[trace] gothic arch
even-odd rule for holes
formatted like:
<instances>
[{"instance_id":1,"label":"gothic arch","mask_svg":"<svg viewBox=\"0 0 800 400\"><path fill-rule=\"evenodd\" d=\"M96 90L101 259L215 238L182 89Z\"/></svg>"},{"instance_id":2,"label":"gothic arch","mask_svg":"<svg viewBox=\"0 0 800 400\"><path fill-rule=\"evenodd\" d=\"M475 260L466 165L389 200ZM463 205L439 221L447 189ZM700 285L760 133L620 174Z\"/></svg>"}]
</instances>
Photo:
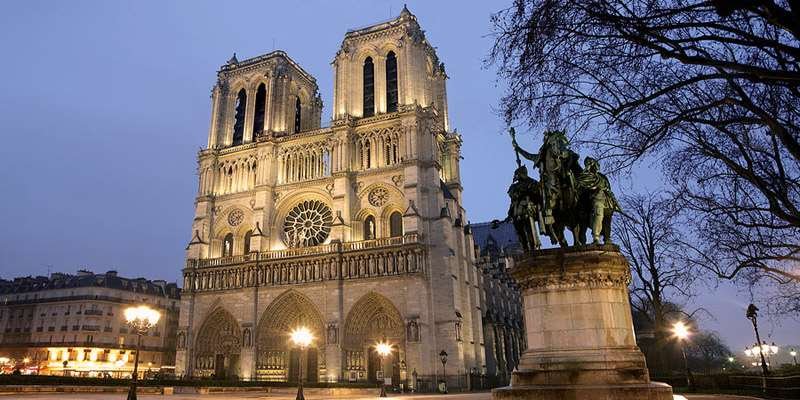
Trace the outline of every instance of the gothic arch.
<instances>
[{"instance_id":1,"label":"gothic arch","mask_svg":"<svg viewBox=\"0 0 800 400\"><path fill-rule=\"evenodd\" d=\"M290 289L273 300L261 316L256 332L256 342L260 351L272 349L284 350L289 348L289 332L298 327L305 326L311 331L315 339L311 346L317 347L324 338L324 327L321 315L311 300L300 292Z\"/></svg>"},{"instance_id":2,"label":"gothic arch","mask_svg":"<svg viewBox=\"0 0 800 400\"><path fill-rule=\"evenodd\" d=\"M343 347L348 350L361 350L385 338L393 343L402 343L404 339L404 326L403 319L400 313L390 300L383 296L374 292L369 292L358 300L351 308L345 321L342 338Z\"/></svg>"},{"instance_id":3,"label":"gothic arch","mask_svg":"<svg viewBox=\"0 0 800 400\"><path fill-rule=\"evenodd\" d=\"M239 324L234 316L222 307L217 307L205 320L198 331L194 346L195 352L195 368L199 375L206 376L213 373L222 374L234 372L237 368L239 354L242 343L242 336Z\"/></svg>"}]
</instances>

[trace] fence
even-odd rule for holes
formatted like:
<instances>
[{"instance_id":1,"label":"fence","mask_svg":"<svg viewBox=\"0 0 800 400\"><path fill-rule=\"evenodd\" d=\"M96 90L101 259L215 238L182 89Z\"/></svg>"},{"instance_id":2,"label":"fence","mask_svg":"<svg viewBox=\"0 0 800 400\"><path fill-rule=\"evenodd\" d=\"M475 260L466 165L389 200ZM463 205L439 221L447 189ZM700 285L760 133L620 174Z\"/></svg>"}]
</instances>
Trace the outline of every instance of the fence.
<instances>
[{"instance_id":1,"label":"fence","mask_svg":"<svg viewBox=\"0 0 800 400\"><path fill-rule=\"evenodd\" d=\"M692 374L695 389L707 391L744 391L752 393L762 393L771 398L786 399L800 399L800 375L778 376L771 376L764 379L759 375L744 375L722 374L710 375ZM677 388L686 387L686 375L681 375L663 377L651 377L653 381L663 382ZM765 383L765 388L761 386Z\"/></svg>"}]
</instances>

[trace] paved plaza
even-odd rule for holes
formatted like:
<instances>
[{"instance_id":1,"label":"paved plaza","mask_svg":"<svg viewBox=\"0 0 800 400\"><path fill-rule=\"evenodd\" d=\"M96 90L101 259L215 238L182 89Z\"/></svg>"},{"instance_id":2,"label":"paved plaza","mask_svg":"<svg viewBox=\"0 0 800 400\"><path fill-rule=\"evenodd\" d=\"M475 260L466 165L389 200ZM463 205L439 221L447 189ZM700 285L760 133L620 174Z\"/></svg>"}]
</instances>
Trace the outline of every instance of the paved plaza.
<instances>
[{"instance_id":1,"label":"paved plaza","mask_svg":"<svg viewBox=\"0 0 800 400\"><path fill-rule=\"evenodd\" d=\"M238 394L210 394L206 395L188 394L179 394L170 396L154 395L139 395L138 398L142 400L194 400L198 399L211 400L257 399L282 400L290 400L295 398L294 394L290 395L284 394L269 395L254 393L242 393ZM28 400L110 400L125 399L126 393L100 394L68 394L60 393L38 394L24 394L12 393L4 394L0 393L0 399L9 398ZM395 399L400 400L434 399L449 400L490 400L492 395L488 392L474 393L441 395L437 394L389 396L387 400ZM757 398L744 396L718 395L690 395L686 396L676 395L674 400L757 400ZM343 396L335 397L309 394L304 397L310 400L335 398L336 399L370 400L377 399L377 396L365 397L353 397Z\"/></svg>"}]
</instances>

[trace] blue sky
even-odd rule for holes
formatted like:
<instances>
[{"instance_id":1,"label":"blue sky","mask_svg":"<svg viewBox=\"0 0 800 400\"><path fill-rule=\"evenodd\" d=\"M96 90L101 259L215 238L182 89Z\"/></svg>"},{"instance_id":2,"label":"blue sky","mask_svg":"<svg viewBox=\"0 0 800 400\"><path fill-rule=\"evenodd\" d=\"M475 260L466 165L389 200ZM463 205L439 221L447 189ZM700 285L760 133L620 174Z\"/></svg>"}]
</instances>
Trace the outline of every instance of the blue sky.
<instances>
[{"instance_id":1,"label":"blue sky","mask_svg":"<svg viewBox=\"0 0 800 400\"><path fill-rule=\"evenodd\" d=\"M210 108L209 94L218 68L236 51L240 60L281 48L317 78L324 104L323 125L330 119L333 71L330 64L346 30L397 16L404 3L391 1L304 1L286 2L134 1L5 1L0 3L0 50L4 56L0 68L0 187L3 193L0 202L0 277L45 274L49 271L73 272L82 266L98 271L116 269L123 275L178 280L190 231L196 185L196 152L206 141ZM493 71L481 68L491 44L489 15L510 4L510 0L473 2L413 1L407 2L446 65L451 126L464 135L462 170L465 204L472 223L502 217L507 209L506 190L514 165L510 142L500 118L493 111L502 92ZM752 340L744 309L750 298L727 287L696 299L696 304L711 309L717 320L704 321L706 327L718 330L736 350ZM800 323L792 321L765 327L777 343L799 342ZM658 187L658 175L644 169L631 181L615 183L624 190ZM524 147L536 148L540 134L522 133L519 140Z\"/></svg>"}]
</instances>

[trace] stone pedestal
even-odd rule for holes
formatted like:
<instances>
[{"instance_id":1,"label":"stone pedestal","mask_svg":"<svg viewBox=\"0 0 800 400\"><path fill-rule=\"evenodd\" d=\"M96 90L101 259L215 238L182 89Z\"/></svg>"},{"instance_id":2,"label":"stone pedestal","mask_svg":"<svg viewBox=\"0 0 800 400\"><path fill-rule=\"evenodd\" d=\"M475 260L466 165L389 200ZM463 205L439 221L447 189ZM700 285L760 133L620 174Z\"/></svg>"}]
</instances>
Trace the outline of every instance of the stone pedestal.
<instances>
[{"instance_id":1,"label":"stone pedestal","mask_svg":"<svg viewBox=\"0 0 800 400\"><path fill-rule=\"evenodd\" d=\"M522 288L527 340L527 350L523 353L518 369L513 373L510 386L493 390L493 399L527 399L612 400L627 399L672 400L672 388L666 384L650 382L644 356L636 345L627 286L631 279L628 263L615 245L542 250L527 254L516 261L511 273Z\"/></svg>"}]
</instances>

